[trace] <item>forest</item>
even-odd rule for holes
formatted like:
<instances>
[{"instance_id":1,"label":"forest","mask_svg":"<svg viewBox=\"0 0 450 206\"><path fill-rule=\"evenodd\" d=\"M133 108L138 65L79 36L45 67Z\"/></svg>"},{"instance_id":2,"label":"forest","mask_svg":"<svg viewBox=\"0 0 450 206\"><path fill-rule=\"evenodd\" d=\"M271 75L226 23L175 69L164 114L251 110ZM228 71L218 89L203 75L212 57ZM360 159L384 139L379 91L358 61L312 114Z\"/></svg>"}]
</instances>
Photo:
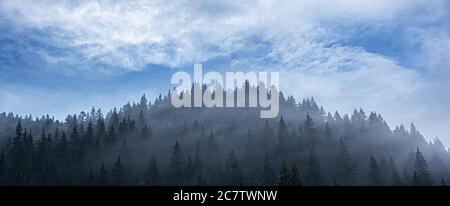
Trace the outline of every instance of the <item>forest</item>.
<instances>
[{"instance_id":1,"label":"forest","mask_svg":"<svg viewBox=\"0 0 450 206\"><path fill-rule=\"evenodd\" d=\"M150 102L144 94L140 100L106 112L96 108L67 116L64 120L57 120L49 115L40 117L24 116L4 112L0 114L0 185L26 185L141 186L292 186L445 186L449 180L450 158L448 151L440 140L426 141L414 124L400 125L391 128L379 113L356 108L351 114L341 114L337 111L329 113L311 97L299 101L280 92L280 114L274 119L260 119L258 108L174 108L170 102L170 91Z\"/></svg>"}]
</instances>

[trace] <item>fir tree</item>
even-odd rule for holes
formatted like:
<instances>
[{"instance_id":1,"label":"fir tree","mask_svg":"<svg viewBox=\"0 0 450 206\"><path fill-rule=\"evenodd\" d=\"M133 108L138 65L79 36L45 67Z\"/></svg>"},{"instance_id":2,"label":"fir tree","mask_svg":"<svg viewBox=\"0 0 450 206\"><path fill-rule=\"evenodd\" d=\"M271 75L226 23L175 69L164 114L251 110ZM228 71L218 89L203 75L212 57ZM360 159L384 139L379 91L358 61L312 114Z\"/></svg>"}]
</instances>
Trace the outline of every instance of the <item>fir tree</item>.
<instances>
[{"instance_id":1,"label":"fir tree","mask_svg":"<svg viewBox=\"0 0 450 206\"><path fill-rule=\"evenodd\" d=\"M275 171L272 165L270 155L268 154L266 154L264 158L262 173L261 177L262 179L262 185L265 186L272 186L275 184L276 178L275 178L276 176Z\"/></svg>"},{"instance_id":2,"label":"fir tree","mask_svg":"<svg viewBox=\"0 0 450 206\"><path fill-rule=\"evenodd\" d=\"M231 150L230 155L226 162L226 173L225 173L227 181L226 182L227 185L236 186L242 185L243 181L243 180L239 164L237 159L235 155L233 150Z\"/></svg>"},{"instance_id":3,"label":"fir tree","mask_svg":"<svg viewBox=\"0 0 450 206\"><path fill-rule=\"evenodd\" d=\"M368 184L372 186L380 186L384 185L384 181L378 165L374 157L372 155L370 158L369 170L368 177Z\"/></svg>"},{"instance_id":4,"label":"fir tree","mask_svg":"<svg viewBox=\"0 0 450 206\"><path fill-rule=\"evenodd\" d=\"M431 171L429 170L427 162L422 154L417 147L416 156L414 167L414 173L416 174L415 178L414 183L413 185L418 186L428 186L433 185L433 180L431 175Z\"/></svg>"},{"instance_id":5,"label":"fir tree","mask_svg":"<svg viewBox=\"0 0 450 206\"><path fill-rule=\"evenodd\" d=\"M126 176L124 167L121 162L120 156L119 155L116 161L113 166L111 174L111 181L112 185L120 186L121 185L126 185Z\"/></svg>"},{"instance_id":6,"label":"fir tree","mask_svg":"<svg viewBox=\"0 0 450 206\"><path fill-rule=\"evenodd\" d=\"M319 162L316 156L315 151L316 150L312 149L309 155L305 172L305 182L308 186L309 185L317 186L322 184L322 176Z\"/></svg>"},{"instance_id":7,"label":"fir tree","mask_svg":"<svg viewBox=\"0 0 450 206\"><path fill-rule=\"evenodd\" d=\"M153 155L150 160L145 176L146 184L148 186L156 186L161 184L159 183L161 183L159 170L157 162L156 157Z\"/></svg>"},{"instance_id":8,"label":"fir tree","mask_svg":"<svg viewBox=\"0 0 450 206\"><path fill-rule=\"evenodd\" d=\"M105 186L109 185L109 180L108 173L106 169L104 164L103 163L99 171L97 178L96 184L100 186Z\"/></svg>"},{"instance_id":9,"label":"fir tree","mask_svg":"<svg viewBox=\"0 0 450 206\"><path fill-rule=\"evenodd\" d=\"M169 180L171 180L171 184L180 184L183 180L183 168L184 162L182 153L181 148L177 140L173 149L173 150L170 161L171 163L170 165Z\"/></svg>"}]
</instances>

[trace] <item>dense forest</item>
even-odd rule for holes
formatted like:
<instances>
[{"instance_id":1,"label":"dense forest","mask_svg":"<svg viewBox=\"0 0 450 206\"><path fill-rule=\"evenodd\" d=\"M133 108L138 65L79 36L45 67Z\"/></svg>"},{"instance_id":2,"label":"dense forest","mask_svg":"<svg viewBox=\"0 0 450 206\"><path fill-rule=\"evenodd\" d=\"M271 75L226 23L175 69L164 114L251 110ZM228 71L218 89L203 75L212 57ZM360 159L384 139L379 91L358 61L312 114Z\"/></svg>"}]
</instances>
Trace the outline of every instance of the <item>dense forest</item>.
<instances>
[{"instance_id":1,"label":"dense forest","mask_svg":"<svg viewBox=\"0 0 450 206\"><path fill-rule=\"evenodd\" d=\"M119 109L115 108L105 113L99 109L68 115L64 121L56 120L48 115L42 117L20 116L9 113L0 113L0 185L128 185L132 186L161 185L252 185L309 186L323 185L338 186L354 185L405 186L445 185L449 180L450 154L438 138L428 143L412 123L407 129L403 124L391 129L380 114L373 112L367 113L362 109L355 109L351 115L327 112L310 97L298 102L291 96L286 96L280 91L280 112L277 118L262 120L259 116L260 108L174 108L170 102L170 92L166 95L161 95L153 101L148 101L145 95L137 103L128 103Z\"/></svg>"}]
</instances>

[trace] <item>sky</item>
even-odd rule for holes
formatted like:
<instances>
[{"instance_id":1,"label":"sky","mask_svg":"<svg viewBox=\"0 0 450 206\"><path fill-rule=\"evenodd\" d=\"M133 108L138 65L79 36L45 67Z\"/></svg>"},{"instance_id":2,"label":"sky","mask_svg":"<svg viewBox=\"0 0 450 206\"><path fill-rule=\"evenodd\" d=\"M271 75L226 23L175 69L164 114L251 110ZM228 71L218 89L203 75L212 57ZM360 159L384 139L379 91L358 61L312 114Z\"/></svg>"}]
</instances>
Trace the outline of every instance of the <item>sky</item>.
<instances>
[{"instance_id":1,"label":"sky","mask_svg":"<svg viewBox=\"0 0 450 206\"><path fill-rule=\"evenodd\" d=\"M202 63L204 70L224 72L229 71L280 71L280 86L284 93L291 94L298 100L311 96L329 112L351 113L354 108L362 108L368 113L375 111L381 113L392 128L402 123L408 126L412 121L428 141L438 137L448 146L450 142L450 91L450 2L446 0L325 0L303 1L273 0L250 1L246 0L222 1L202 0L196 1L182 0L124 1L110 0L98 1L0 0L0 111L13 112L20 115L31 114L35 117L48 114L62 120L68 114L72 114L95 107L105 111L128 102L137 101L144 92L152 101L159 93L165 93L171 88L170 77L175 71L192 71L195 63Z\"/></svg>"}]
</instances>

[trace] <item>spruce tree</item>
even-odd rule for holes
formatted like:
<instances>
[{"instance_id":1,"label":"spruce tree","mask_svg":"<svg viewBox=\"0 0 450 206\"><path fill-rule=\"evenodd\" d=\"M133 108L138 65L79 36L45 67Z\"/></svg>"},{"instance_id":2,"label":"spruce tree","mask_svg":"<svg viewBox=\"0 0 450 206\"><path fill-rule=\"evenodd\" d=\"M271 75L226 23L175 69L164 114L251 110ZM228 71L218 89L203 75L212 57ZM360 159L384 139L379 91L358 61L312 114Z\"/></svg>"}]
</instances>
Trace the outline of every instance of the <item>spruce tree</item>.
<instances>
[{"instance_id":1,"label":"spruce tree","mask_svg":"<svg viewBox=\"0 0 450 206\"><path fill-rule=\"evenodd\" d=\"M306 119L303 126L303 133L310 147L311 145L313 148L317 141L317 135L316 131L314 127L314 123L312 119L308 113L306 116Z\"/></svg>"},{"instance_id":2,"label":"spruce tree","mask_svg":"<svg viewBox=\"0 0 450 206\"><path fill-rule=\"evenodd\" d=\"M149 162L149 163L145 176L146 185L149 186L157 186L161 183L159 170L156 157L153 154Z\"/></svg>"},{"instance_id":3,"label":"spruce tree","mask_svg":"<svg viewBox=\"0 0 450 206\"><path fill-rule=\"evenodd\" d=\"M126 185L126 176L124 167L121 162L120 156L119 155L116 161L113 166L111 174L111 184L117 186Z\"/></svg>"},{"instance_id":4,"label":"spruce tree","mask_svg":"<svg viewBox=\"0 0 450 206\"><path fill-rule=\"evenodd\" d=\"M225 172L226 178L226 184L232 186L237 186L242 185L243 181L243 180L239 164L237 159L235 155L233 150L231 150L230 155L226 162L226 174Z\"/></svg>"},{"instance_id":5,"label":"spruce tree","mask_svg":"<svg viewBox=\"0 0 450 206\"><path fill-rule=\"evenodd\" d=\"M276 178L276 174L271 162L271 159L269 154L265 154L264 159L262 173L261 177L263 186L272 186L275 184Z\"/></svg>"},{"instance_id":6,"label":"spruce tree","mask_svg":"<svg viewBox=\"0 0 450 206\"><path fill-rule=\"evenodd\" d=\"M174 185L178 185L182 184L183 178L183 169L184 163L182 151L178 141L176 141L174 146L173 149L170 161L170 166L169 177L170 183Z\"/></svg>"},{"instance_id":7,"label":"spruce tree","mask_svg":"<svg viewBox=\"0 0 450 206\"><path fill-rule=\"evenodd\" d=\"M315 151L316 150L312 149L308 157L307 163L304 175L305 177L305 184L315 186L321 185L322 183L322 175L320 165L315 153Z\"/></svg>"},{"instance_id":8,"label":"spruce tree","mask_svg":"<svg viewBox=\"0 0 450 206\"><path fill-rule=\"evenodd\" d=\"M372 186L382 186L384 185L384 181L378 165L374 157L372 155L370 158L369 168L368 179L368 184Z\"/></svg>"},{"instance_id":9,"label":"spruce tree","mask_svg":"<svg viewBox=\"0 0 450 206\"><path fill-rule=\"evenodd\" d=\"M354 172L351 158L347 149L346 145L341 138L339 145L338 152L336 158L336 171L335 175L337 183L340 185L348 185L352 184L352 181L354 177Z\"/></svg>"},{"instance_id":10,"label":"spruce tree","mask_svg":"<svg viewBox=\"0 0 450 206\"><path fill-rule=\"evenodd\" d=\"M97 178L96 185L101 186L105 186L109 185L109 180L108 173L106 169L104 164L103 163L99 171Z\"/></svg>"},{"instance_id":11,"label":"spruce tree","mask_svg":"<svg viewBox=\"0 0 450 206\"><path fill-rule=\"evenodd\" d=\"M292 166L291 171L289 182L289 185L292 186L302 186L303 184L302 178L299 171L297 164L294 163Z\"/></svg>"},{"instance_id":12,"label":"spruce tree","mask_svg":"<svg viewBox=\"0 0 450 206\"><path fill-rule=\"evenodd\" d=\"M286 148L286 142L288 138L288 132L287 127L283 118L284 117L281 117L278 126L278 148L280 152L284 152L284 151Z\"/></svg>"},{"instance_id":13,"label":"spruce tree","mask_svg":"<svg viewBox=\"0 0 450 206\"><path fill-rule=\"evenodd\" d=\"M421 152L420 152L418 148L417 147L415 162L414 167L414 171L416 175L416 180L414 181L414 185L417 186L429 186L433 185L433 180L431 175L431 171L429 170L427 162Z\"/></svg>"},{"instance_id":14,"label":"spruce tree","mask_svg":"<svg viewBox=\"0 0 450 206\"><path fill-rule=\"evenodd\" d=\"M279 174L279 179L278 186L289 186L290 184L290 173L289 168L286 162L283 162L281 166L281 168Z\"/></svg>"}]
</instances>

